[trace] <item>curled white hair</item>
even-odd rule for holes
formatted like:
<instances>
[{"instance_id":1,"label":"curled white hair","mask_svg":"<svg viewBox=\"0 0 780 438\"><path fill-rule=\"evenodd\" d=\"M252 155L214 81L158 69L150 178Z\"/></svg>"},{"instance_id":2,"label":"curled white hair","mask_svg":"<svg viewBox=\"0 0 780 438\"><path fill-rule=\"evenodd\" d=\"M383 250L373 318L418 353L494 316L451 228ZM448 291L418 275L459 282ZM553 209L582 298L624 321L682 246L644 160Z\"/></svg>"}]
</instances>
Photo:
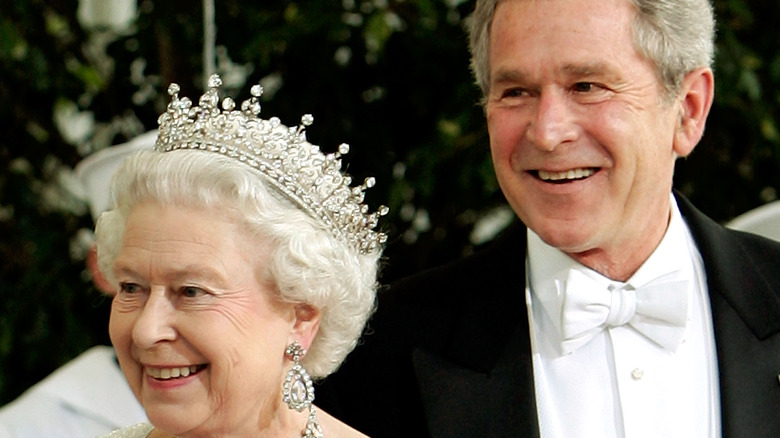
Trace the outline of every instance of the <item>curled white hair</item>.
<instances>
[{"instance_id":1,"label":"curled white hair","mask_svg":"<svg viewBox=\"0 0 780 438\"><path fill-rule=\"evenodd\" d=\"M151 201L165 205L177 205L211 209L220 214L231 214L247 226L248 236L260 239L270 250L269 264L262 268L273 280L282 299L291 302L308 304L319 310L321 317L320 329L302 362L312 377L324 377L336 370L349 352L354 348L366 322L375 307L378 267L380 251L363 255L345 242L333 236L329 229L299 208L264 181L255 170L232 158L197 150L182 150L165 153L144 151L129 157L113 177L111 191L114 207L101 215L96 226L99 268L112 283L116 283L112 268L120 249L127 218L134 206L142 202Z\"/></svg>"}]
</instances>

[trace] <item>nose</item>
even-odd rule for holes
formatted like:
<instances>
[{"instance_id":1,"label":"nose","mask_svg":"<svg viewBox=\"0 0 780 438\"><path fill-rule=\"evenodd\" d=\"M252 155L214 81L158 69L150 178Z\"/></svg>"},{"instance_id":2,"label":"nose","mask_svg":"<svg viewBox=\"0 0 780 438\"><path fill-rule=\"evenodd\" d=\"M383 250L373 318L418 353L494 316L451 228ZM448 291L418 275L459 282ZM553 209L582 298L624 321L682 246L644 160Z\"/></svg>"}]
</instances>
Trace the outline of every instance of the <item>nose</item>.
<instances>
[{"instance_id":1,"label":"nose","mask_svg":"<svg viewBox=\"0 0 780 438\"><path fill-rule=\"evenodd\" d=\"M150 348L161 342L175 340L177 332L174 326L175 308L171 300L165 292L165 288L152 288L141 312L132 329L133 342L140 348Z\"/></svg>"},{"instance_id":2,"label":"nose","mask_svg":"<svg viewBox=\"0 0 780 438\"><path fill-rule=\"evenodd\" d=\"M526 131L526 138L537 147L546 151L552 151L561 144L572 141L577 137L577 127L573 119L572 109L565 93L552 89L544 89L539 95L536 106L536 112Z\"/></svg>"}]
</instances>

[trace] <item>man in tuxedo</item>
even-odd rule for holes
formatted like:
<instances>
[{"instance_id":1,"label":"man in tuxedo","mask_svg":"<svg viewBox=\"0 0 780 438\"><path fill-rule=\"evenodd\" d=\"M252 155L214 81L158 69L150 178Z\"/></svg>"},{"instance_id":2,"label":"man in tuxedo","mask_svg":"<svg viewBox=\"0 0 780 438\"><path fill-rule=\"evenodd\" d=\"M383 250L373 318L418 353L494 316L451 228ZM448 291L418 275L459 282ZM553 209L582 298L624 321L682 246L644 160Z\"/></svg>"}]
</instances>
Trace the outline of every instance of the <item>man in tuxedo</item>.
<instances>
[{"instance_id":1,"label":"man in tuxedo","mask_svg":"<svg viewBox=\"0 0 780 438\"><path fill-rule=\"evenodd\" d=\"M519 219L487 249L473 256L398 282L382 295L370 331L339 372L321 386L317 403L372 437L747 437L780 437L780 245L757 236L725 229L705 216L671 188L675 159L688 156L701 138L713 99L713 12L708 0L478 0L470 25L472 67L483 94L494 166L500 187Z\"/></svg>"}]
</instances>

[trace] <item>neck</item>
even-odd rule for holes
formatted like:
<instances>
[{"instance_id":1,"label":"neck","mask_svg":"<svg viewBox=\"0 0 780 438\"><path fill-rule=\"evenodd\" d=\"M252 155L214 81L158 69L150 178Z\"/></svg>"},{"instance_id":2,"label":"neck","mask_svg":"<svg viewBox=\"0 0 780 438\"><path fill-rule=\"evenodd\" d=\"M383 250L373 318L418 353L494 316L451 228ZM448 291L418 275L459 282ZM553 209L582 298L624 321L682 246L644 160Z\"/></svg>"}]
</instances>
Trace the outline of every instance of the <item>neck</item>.
<instances>
[{"instance_id":1,"label":"neck","mask_svg":"<svg viewBox=\"0 0 780 438\"><path fill-rule=\"evenodd\" d=\"M610 254L601 250L593 250L575 254L566 253L571 257L583 265L593 270L610 279L621 282L627 281L642 265L652 253L652 247L649 251L645 250L630 254L631 256L640 255L636 257L624 257L620 254Z\"/></svg>"},{"instance_id":2,"label":"neck","mask_svg":"<svg viewBox=\"0 0 780 438\"><path fill-rule=\"evenodd\" d=\"M203 437L238 438L282 438L287 437L294 438L301 437L307 426L309 414L308 409L301 412L288 409L284 409L279 411L275 418L265 424L242 431L237 430L221 431L191 431L177 435L172 434L158 429L154 429L148 438L199 438Z\"/></svg>"},{"instance_id":3,"label":"neck","mask_svg":"<svg viewBox=\"0 0 780 438\"><path fill-rule=\"evenodd\" d=\"M629 241L619 242L612 247L604 248L596 248L577 253L566 253L583 265L597 272L606 277L616 281L625 282L637 271L652 254L661 242L668 228L671 218L671 208L667 214L667 220L658 226L653 226L650 222L641 231L641 236Z\"/></svg>"}]
</instances>

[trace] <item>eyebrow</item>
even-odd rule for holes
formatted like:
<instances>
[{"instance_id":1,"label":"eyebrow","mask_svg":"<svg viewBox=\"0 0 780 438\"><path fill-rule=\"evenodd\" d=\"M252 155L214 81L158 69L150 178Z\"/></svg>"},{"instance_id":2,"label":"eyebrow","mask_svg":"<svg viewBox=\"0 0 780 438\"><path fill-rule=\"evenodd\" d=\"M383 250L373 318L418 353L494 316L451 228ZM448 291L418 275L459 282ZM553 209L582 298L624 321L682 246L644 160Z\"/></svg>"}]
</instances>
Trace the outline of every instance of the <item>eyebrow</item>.
<instances>
[{"instance_id":1,"label":"eyebrow","mask_svg":"<svg viewBox=\"0 0 780 438\"><path fill-rule=\"evenodd\" d=\"M498 70L491 80L491 83L496 84L508 83L525 82L526 75L517 70Z\"/></svg>"},{"instance_id":2,"label":"eyebrow","mask_svg":"<svg viewBox=\"0 0 780 438\"><path fill-rule=\"evenodd\" d=\"M192 281L208 283L210 285L217 288L224 287L225 277L217 271L207 266L190 264L179 267L171 268L173 272L166 275L165 281L171 283L182 283ZM129 266L118 263L116 270L116 277L124 275L134 278L142 278L143 276L136 270Z\"/></svg>"},{"instance_id":3,"label":"eyebrow","mask_svg":"<svg viewBox=\"0 0 780 438\"><path fill-rule=\"evenodd\" d=\"M207 266L197 265L187 265L176 269L175 269L173 274L169 276L169 281L182 282L196 280L206 282L214 286L222 286L225 279L225 277L215 270Z\"/></svg>"},{"instance_id":4,"label":"eyebrow","mask_svg":"<svg viewBox=\"0 0 780 438\"><path fill-rule=\"evenodd\" d=\"M565 64L556 70L569 78L600 76L605 76L609 80L616 81L620 77L609 64L602 62L592 62L584 64ZM494 84L513 83L526 83L530 82L529 75L522 71L514 69L504 69L497 72L491 82Z\"/></svg>"},{"instance_id":5,"label":"eyebrow","mask_svg":"<svg viewBox=\"0 0 780 438\"><path fill-rule=\"evenodd\" d=\"M571 77L605 76L613 80L617 78L618 76L614 69L609 64L602 62L592 62L594 63L580 64L568 64L563 66L560 70L565 74Z\"/></svg>"}]
</instances>

